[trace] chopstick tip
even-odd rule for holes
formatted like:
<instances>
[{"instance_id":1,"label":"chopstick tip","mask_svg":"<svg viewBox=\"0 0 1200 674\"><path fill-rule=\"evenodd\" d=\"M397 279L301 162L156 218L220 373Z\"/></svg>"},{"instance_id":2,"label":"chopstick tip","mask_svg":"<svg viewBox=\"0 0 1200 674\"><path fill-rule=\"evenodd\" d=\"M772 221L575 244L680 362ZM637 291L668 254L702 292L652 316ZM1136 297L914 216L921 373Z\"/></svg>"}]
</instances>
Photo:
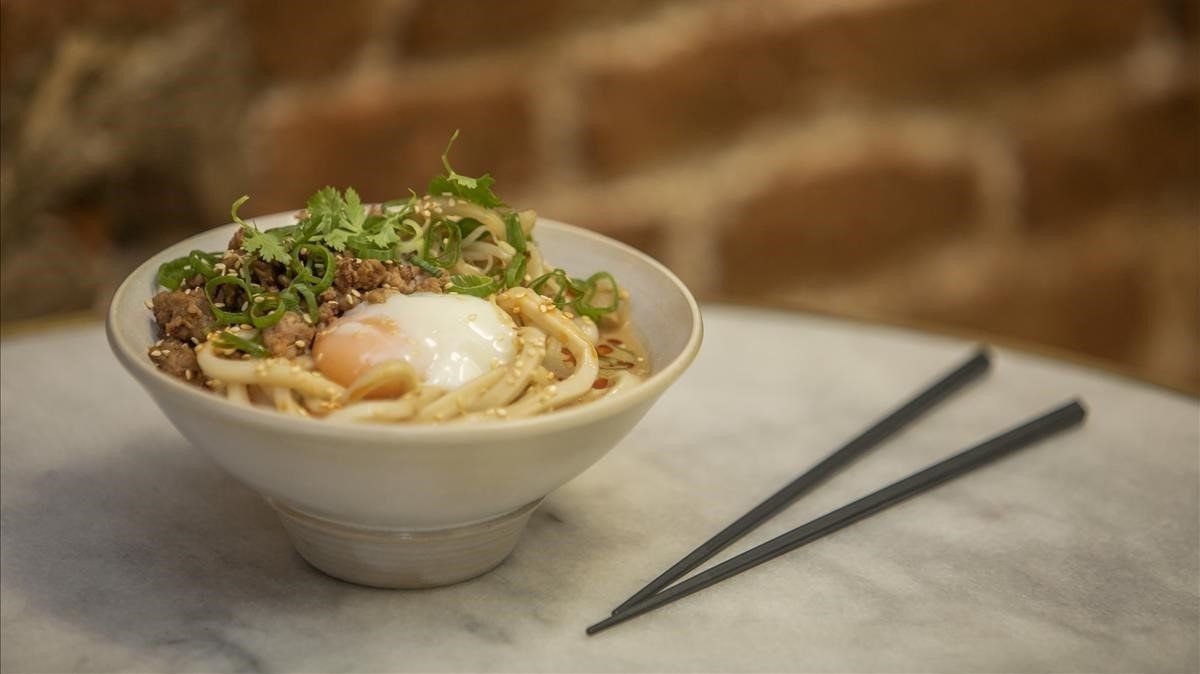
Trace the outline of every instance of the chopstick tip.
<instances>
[{"instance_id":1,"label":"chopstick tip","mask_svg":"<svg viewBox=\"0 0 1200 674\"><path fill-rule=\"evenodd\" d=\"M990 365L992 356L992 350L989 345L981 343L982 344L977 344L973 352L973 358L981 360Z\"/></svg>"},{"instance_id":2,"label":"chopstick tip","mask_svg":"<svg viewBox=\"0 0 1200 674\"><path fill-rule=\"evenodd\" d=\"M1072 407L1077 408L1081 416L1082 417L1086 417L1090 411L1082 398L1073 398L1069 404Z\"/></svg>"},{"instance_id":3,"label":"chopstick tip","mask_svg":"<svg viewBox=\"0 0 1200 674\"><path fill-rule=\"evenodd\" d=\"M589 637L612 626L621 621L621 618L614 614L605 619L586 628L585 632Z\"/></svg>"}]
</instances>

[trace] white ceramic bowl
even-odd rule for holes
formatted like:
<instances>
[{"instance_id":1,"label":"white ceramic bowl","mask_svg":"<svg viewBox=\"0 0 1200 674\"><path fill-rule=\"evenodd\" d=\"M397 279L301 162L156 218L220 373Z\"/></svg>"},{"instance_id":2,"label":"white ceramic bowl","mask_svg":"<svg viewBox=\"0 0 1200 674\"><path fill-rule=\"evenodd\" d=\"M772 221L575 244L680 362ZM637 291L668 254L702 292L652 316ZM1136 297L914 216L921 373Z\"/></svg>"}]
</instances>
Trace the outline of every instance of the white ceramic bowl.
<instances>
[{"instance_id":1,"label":"white ceramic bowl","mask_svg":"<svg viewBox=\"0 0 1200 674\"><path fill-rule=\"evenodd\" d=\"M146 355L156 337L152 316L143 303L156 292L155 275L160 264L195 249L223 250L236 227L230 224L187 239L155 255L132 273L116 291L109 312L106 331L114 353L184 436L275 507L299 552L318 568L346 580L383 587L426 587L459 581L486 572L510 553L528 518L542 498L589 467L621 440L692 362L702 342L702 319L695 299L679 279L657 261L628 246L578 227L541 219L534 233L548 260L577 274L608 269L630 293L633 322L647 349L652 376L627 394L527 419L456 425L370 425L287 417L272 410L240 406L159 372ZM293 222L291 212L256 218L257 227L268 229Z\"/></svg>"}]
</instances>

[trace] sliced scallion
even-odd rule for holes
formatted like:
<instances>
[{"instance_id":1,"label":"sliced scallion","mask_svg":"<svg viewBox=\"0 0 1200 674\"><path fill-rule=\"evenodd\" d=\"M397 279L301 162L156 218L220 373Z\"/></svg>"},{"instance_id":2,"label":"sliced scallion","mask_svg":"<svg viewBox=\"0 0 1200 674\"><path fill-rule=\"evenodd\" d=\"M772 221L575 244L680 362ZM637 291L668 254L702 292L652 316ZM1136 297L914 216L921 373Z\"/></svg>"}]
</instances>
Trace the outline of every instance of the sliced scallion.
<instances>
[{"instance_id":1,"label":"sliced scallion","mask_svg":"<svg viewBox=\"0 0 1200 674\"><path fill-rule=\"evenodd\" d=\"M236 276L223 275L214 277L205 283L205 295L209 301L211 310L218 325L225 325L240 324L249 322L249 314L244 311L229 311L217 306L218 303L215 298L217 291L221 286L228 285L234 286L242 291L246 302L250 302L253 295L250 285L244 280Z\"/></svg>"},{"instance_id":2,"label":"sliced scallion","mask_svg":"<svg viewBox=\"0 0 1200 674\"><path fill-rule=\"evenodd\" d=\"M523 282L528 259L528 255L523 252L518 252L513 259L505 269L504 274L505 287L510 288L518 286Z\"/></svg>"},{"instance_id":3,"label":"sliced scallion","mask_svg":"<svg viewBox=\"0 0 1200 674\"><path fill-rule=\"evenodd\" d=\"M615 311L619 303L619 288L613 276L607 272L602 271L595 273L585 281L587 288L586 292L574 302L574 306L578 314L588 317L598 324L601 317ZM598 306L591 303L600 288L600 281L607 281L612 298L608 304Z\"/></svg>"},{"instance_id":4,"label":"sliced scallion","mask_svg":"<svg viewBox=\"0 0 1200 674\"><path fill-rule=\"evenodd\" d=\"M259 343L245 338L228 331L223 331L214 340L214 344L221 348L232 349L246 353L256 358L264 358L269 356L270 352L266 347Z\"/></svg>"},{"instance_id":5,"label":"sliced scallion","mask_svg":"<svg viewBox=\"0 0 1200 674\"><path fill-rule=\"evenodd\" d=\"M295 273L295 277L303 282L311 284L313 292L318 294L330 287L333 283L336 271L336 264L334 255L329 249L322 245L313 243L307 243L295 247L292 253L292 267ZM323 265L322 274L318 278L315 269L318 264ZM302 253L306 255L306 259L301 258Z\"/></svg>"},{"instance_id":6,"label":"sliced scallion","mask_svg":"<svg viewBox=\"0 0 1200 674\"><path fill-rule=\"evenodd\" d=\"M432 276L440 276L441 270L437 265L421 257L412 257L410 262Z\"/></svg>"},{"instance_id":7,"label":"sliced scallion","mask_svg":"<svg viewBox=\"0 0 1200 674\"><path fill-rule=\"evenodd\" d=\"M506 238L508 243L519 253L525 254L527 249L526 237L520 223L520 219L517 213L513 212L508 214L504 217L506 228Z\"/></svg>"},{"instance_id":8,"label":"sliced scallion","mask_svg":"<svg viewBox=\"0 0 1200 674\"><path fill-rule=\"evenodd\" d=\"M461 235L460 229L444 219L433 224L426 233L422 253L422 257L440 267L447 269L453 267L460 257ZM439 250L436 255L431 255L435 247Z\"/></svg>"},{"instance_id":9,"label":"sliced scallion","mask_svg":"<svg viewBox=\"0 0 1200 674\"><path fill-rule=\"evenodd\" d=\"M286 297L280 294L269 293L256 296L251 300L248 311L250 322L254 327L261 329L269 328L279 322L290 307Z\"/></svg>"},{"instance_id":10,"label":"sliced scallion","mask_svg":"<svg viewBox=\"0 0 1200 674\"><path fill-rule=\"evenodd\" d=\"M476 275L452 275L450 279L451 285L447 288L447 292L469 295L483 298L493 294L499 290L499 286L494 279L486 276Z\"/></svg>"}]
</instances>

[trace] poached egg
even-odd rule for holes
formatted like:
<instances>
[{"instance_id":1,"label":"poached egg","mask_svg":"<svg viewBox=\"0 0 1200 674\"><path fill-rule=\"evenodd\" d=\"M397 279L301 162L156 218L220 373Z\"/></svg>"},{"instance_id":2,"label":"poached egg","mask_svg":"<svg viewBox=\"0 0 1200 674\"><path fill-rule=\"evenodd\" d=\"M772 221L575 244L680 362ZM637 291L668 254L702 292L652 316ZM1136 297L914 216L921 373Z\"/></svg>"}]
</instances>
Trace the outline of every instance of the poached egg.
<instances>
[{"instance_id":1,"label":"poached egg","mask_svg":"<svg viewBox=\"0 0 1200 674\"><path fill-rule=\"evenodd\" d=\"M375 365L392 360L403 360L409 364L426 385L453 390L493 368L513 361L516 350L516 326L509 316L493 304L481 298L459 294L416 293L407 295L397 293L378 304L365 302L353 307L317 335L313 347L314 366L321 374L343 386L349 386L361 375Z\"/></svg>"}]
</instances>

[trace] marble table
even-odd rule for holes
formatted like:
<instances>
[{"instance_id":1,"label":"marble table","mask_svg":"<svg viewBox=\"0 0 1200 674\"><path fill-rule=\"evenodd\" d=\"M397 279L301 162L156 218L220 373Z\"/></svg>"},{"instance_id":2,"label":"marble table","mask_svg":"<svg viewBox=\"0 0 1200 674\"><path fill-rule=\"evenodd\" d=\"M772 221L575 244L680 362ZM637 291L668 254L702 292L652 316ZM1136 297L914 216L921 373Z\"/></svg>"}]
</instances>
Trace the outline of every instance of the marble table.
<instances>
[{"instance_id":1,"label":"marble table","mask_svg":"<svg viewBox=\"0 0 1200 674\"><path fill-rule=\"evenodd\" d=\"M1200 622L1200 409L1196 400L1110 374L1007 350L998 350L992 373L753 534L742 545L756 544L1075 395L1091 409L1087 424L670 606L590 638L582 630L670 563L967 354L971 345L955 339L817 317L708 305L706 343L696 364L623 443L592 469L551 496L538 511L514 555L493 573L459 585L427 591L385 591L338 582L312 569L293 552L273 511L189 446L111 357L99 325L76 326L0 340L2 417L2 670L12 671L1197 671Z\"/></svg>"}]
</instances>

